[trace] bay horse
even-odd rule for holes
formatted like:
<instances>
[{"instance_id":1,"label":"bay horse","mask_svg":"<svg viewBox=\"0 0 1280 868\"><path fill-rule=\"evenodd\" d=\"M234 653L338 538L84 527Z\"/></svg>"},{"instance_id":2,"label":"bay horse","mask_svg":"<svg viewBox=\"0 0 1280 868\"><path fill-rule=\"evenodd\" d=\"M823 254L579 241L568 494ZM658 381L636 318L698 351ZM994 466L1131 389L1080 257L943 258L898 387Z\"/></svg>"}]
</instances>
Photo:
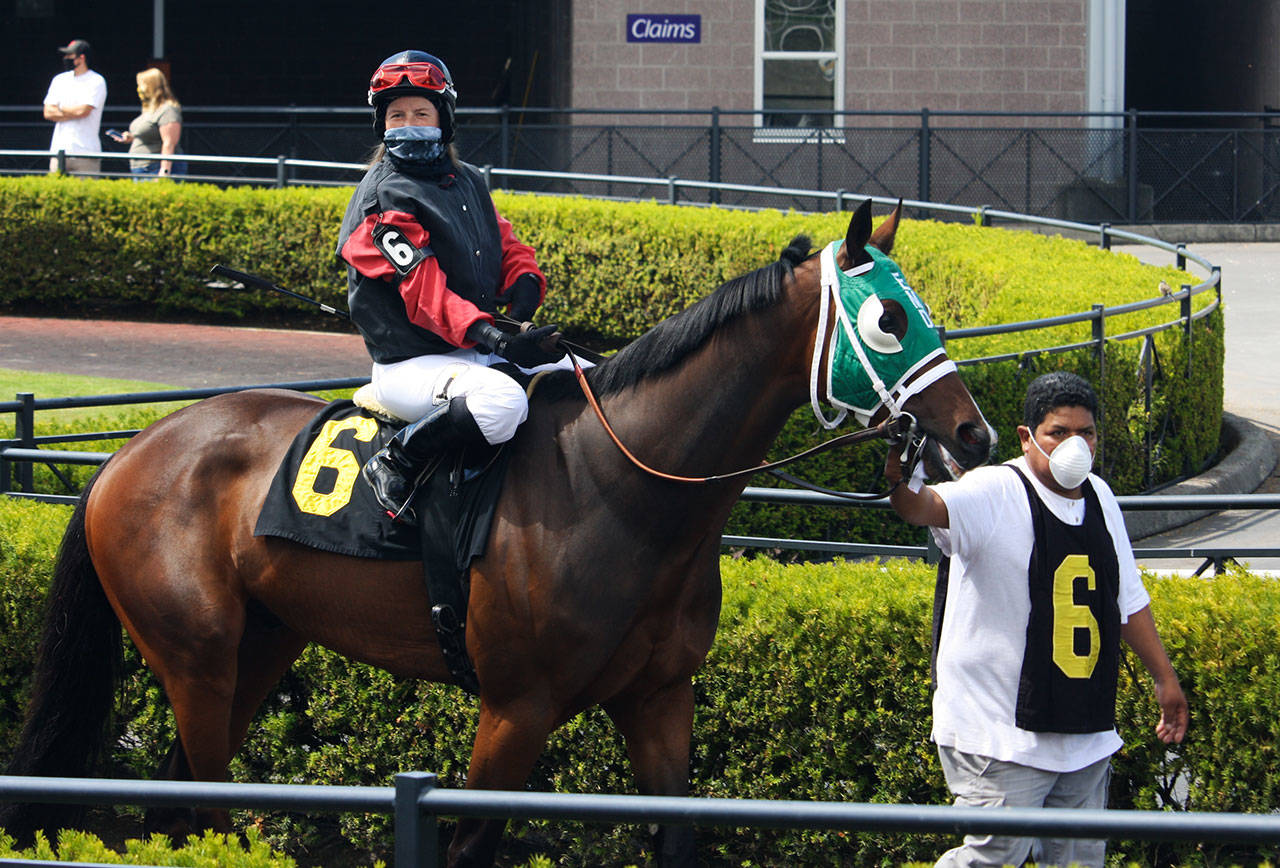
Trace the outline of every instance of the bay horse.
<instances>
[{"instance_id":1,"label":"bay horse","mask_svg":"<svg viewBox=\"0 0 1280 868\"><path fill-rule=\"evenodd\" d=\"M319 398L281 390L251 390L205 399L155 422L113 455L86 487L66 531L55 572L28 718L8 774L80 776L90 773L113 703L113 670L123 627L164 686L179 732L160 773L168 779L221 781L260 704L310 641L401 676L451 682L429 615L430 605L420 563L351 558L252 533L265 493L292 438L325 405ZM509 474L492 522L487 551L471 565L467 644L480 684L479 720L465 785L471 788L521 789L552 731L591 706L601 705L624 737L640 793L687 795L694 696L691 679L710 649L719 617L721 533L747 477L690 485L652 476L627 463L566 371L535 391L528 418L510 444ZM760 464L787 419L826 377L824 344L839 325L833 316L820 336L822 266L802 236L779 261L729 282L586 373L618 438L651 465L676 474L718 474ZM901 407L965 469L988 460L994 435L952 366ZM856 211L834 261L842 269L856 269L893 246L902 204L873 233L869 200ZM451 865L491 865L505 821L462 818L448 849ZM689 864L695 858L691 828L659 829L655 849L662 865ZM903 305L885 301L870 327L906 340ZM4 820L11 831L46 821L33 806L20 806ZM225 811L183 812L196 827L230 828Z\"/></svg>"}]
</instances>

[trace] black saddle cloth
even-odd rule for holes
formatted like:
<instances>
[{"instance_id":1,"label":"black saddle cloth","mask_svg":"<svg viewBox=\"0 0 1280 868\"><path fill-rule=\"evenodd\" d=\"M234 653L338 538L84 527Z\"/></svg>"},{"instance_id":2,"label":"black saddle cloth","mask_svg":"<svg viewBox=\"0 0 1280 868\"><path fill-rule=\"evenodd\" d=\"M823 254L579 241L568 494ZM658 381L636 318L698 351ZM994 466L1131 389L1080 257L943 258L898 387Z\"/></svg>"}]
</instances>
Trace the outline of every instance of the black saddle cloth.
<instances>
[{"instance_id":1,"label":"black saddle cloth","mask_svg":"<svg viewBox=\"0 0 1280 868\"><path fill-rule=\"evenodd\" d=\"M347 399L330 403L296 436L271 483L256 523L254 535L282 537L317 549L359 557L424 561L430 574L433 566L455 573L466 570L472 559L483 554L494 509L505 474L507 450L469 447L465 455L443 454L433 462L434 470L421 486L414 500L421 528L393 521L378 503L359 470L400 427L380 420Z\"/></svg>"}]
</instances>

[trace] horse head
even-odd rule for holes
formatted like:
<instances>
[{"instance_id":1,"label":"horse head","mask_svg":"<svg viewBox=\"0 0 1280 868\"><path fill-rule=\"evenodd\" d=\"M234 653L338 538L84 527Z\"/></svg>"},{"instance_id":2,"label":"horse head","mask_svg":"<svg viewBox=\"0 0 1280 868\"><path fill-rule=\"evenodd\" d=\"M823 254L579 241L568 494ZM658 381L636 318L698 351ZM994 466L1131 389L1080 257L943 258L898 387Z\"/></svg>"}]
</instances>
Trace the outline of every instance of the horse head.
<instances>
[{"instance_id":1,"label":"horse head","mask_svg":"<svg viewBox=\"0 0 1280 868\"><path fill-rule=\"evenodd\" d=\"M848 411L864 425L875 425L891 414L909 413L927 439L923 450L927 471L932 478L952 478L989 460L996 442L996 434L981 413L946 353L928 307L906 280L899 266L890 258L902 211L901 199L892 214L873 231L869 199L854 212L845 238L820 252L822 299L818 334L826 339L815 343L814 364L823 366L811 378L811 397L815 413L824 424L833 427ZM826 381L826 400L841 411L835 422L827 422L819 407L818 381Z\"/></svg>"}]
</instances>

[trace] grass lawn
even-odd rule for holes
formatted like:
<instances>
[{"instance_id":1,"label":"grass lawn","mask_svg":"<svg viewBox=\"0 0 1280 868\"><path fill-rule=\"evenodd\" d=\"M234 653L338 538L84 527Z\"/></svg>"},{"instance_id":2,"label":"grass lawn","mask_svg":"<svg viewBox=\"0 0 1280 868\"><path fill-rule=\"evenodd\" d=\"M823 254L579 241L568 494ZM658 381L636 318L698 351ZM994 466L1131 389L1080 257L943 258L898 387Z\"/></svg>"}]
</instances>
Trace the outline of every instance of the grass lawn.
<instances>
[{"instance_id":1,"label":"grass lawn","mask_svg":"<svg viewBox=\"0 0 1280 868\"><path fill-rule=\"evenodd\" d=\"M49 373L0 368L0 401L13 400L18 393L31 392L39 399L48 398L113 394L176 389L177 387L154 382L105 378L57 373ZM44 423L74 424L77 420L108 417L117 413L122 416L132 415L133 411L129 405L119 407L97 408L77 408L61 410L39 411L36 416L37 432ZM144 405L163 415L191 402L169 402L161 404ZM12 416L7 416L2 427L12 430Z\"/></svg>"}]
</instances>

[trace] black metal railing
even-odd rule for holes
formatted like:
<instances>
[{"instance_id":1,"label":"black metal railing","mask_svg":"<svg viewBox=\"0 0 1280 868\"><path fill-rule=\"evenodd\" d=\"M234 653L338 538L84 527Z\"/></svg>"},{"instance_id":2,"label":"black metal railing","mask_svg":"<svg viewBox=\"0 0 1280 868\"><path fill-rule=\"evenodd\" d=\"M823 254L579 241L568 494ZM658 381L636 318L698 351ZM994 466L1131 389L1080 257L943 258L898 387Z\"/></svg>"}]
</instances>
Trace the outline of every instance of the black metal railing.
<instances>
[{"instance_id":1,"label":"black metal railing","mask_svg":"<svg viewBox=\"0 0 1280 868\"><path fill-rule=\"evenodd\" d=\"M70 804L203 807L376 813L393 815L394 868L431 868L438 865L438 821L440 817L570 820L602 823L661 824L913 833L992 834L1271 844L1280 843L1280 817L1263 814L1035 808L1006 808L994 812L951 806L839 802L445 789L438 786L437 775L421 772L396 774L393 787L121 780L0 776L0 801L34 800ZM0 865L71 864L2 860Z\"/></svg>"},{"instance_id":2,"label":"black metal railing","mask_svg":"<svg viewBox=\"0 0 1280 868\"><path fill-rule=\"evenodd\" d=\"M464 159L476 164L563 173L668 177L755 187L845 190L973 207L984 205L1046 217L1127 224L1272 222L1280 219L1280 112L1222 112L1026 113L933 111L893 112L836 112L831 128L759 127L756 112L713 109L702 111L525 108L471 109L460 109L457 144ZM335 163L360 162L375 144L367 109L308 107L186 107L182 143L186 153ZM36 152L48 147L49 127L35 106L0 106L0 147ZM810 208L814 202L802 196L786 200L707 188L701 201L729 205ZM611 195L609 185L524 177L522 190ZM232 183L262 180L251 165L231 163L202 171L201 176ZM0 156L0 174L45 172L48 157ZM351 175L296 167L290 179L306 183L353 183ZM126 124L137 109L107 106L103 126Z\"/></svg>"}]
</instances>

